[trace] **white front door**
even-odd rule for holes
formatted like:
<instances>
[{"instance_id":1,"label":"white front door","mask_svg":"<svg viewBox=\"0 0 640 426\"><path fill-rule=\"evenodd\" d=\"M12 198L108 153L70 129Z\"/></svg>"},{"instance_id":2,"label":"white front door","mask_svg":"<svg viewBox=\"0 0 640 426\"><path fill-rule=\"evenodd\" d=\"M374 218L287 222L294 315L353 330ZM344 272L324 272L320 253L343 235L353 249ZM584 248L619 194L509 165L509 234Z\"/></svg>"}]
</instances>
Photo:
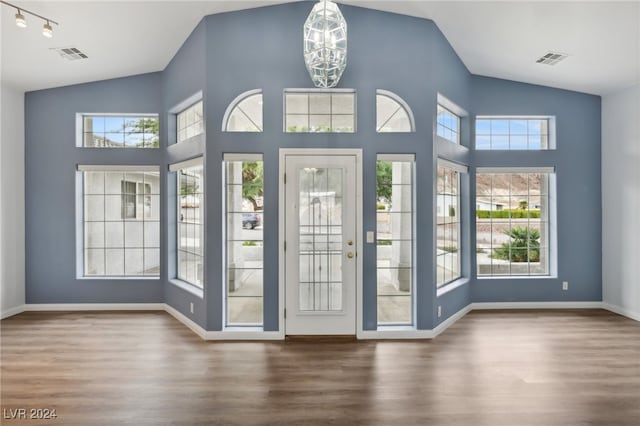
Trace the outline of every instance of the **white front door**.
<instances>
[{"instance_id":1,"label":"white front door","mask_svg":"<svg viewBox=\"0 0 640 426\"><path fill-rule=\"evenodd\" d=\"M356 218L360 199L357 195L357 157L353 155L286 155L285 160L285 208L285 334L290 335L356 335L357 301L356 303L357 249Z\"/></svg>"}]
</instances>

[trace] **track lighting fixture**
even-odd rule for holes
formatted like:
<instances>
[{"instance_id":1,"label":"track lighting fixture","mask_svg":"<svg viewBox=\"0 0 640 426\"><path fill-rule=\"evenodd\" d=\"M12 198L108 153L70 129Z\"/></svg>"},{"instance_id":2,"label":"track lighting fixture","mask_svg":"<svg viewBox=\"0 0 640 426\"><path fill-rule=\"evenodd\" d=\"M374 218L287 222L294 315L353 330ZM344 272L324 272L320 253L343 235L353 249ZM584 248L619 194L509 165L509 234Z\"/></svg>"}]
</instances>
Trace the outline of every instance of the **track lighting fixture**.
<instances>
[{"instance_id":1,"label":"track lighting fixture","mask_svg":"<svg viewBox=\"0 0 640 426\"><path fill-rule=\"evenodd\" d=\"M43 36L49 38L53 38L53 29L51 24L58 25L58 22L30 11L7 2L3 0L0 0L0 3L16 9L17 13L15 15L15 22L18 27L23 28L27 28L27 23L26 19L24 15L28 14L43 20L45 22L43 26L42 31Z\"/></svg>"},{"instance_id":2,"label":"track lighting fixture","mask_svg":"<svg viewBox=\"0 0 640 426\"><path fill-rule=\"evenodd\" d=\"M25 17L22 14L20 9L18 9L18 11L15 16L16 24L17 26L22 28L26 28L27 25Z\"/></svg>"}]
</instances>

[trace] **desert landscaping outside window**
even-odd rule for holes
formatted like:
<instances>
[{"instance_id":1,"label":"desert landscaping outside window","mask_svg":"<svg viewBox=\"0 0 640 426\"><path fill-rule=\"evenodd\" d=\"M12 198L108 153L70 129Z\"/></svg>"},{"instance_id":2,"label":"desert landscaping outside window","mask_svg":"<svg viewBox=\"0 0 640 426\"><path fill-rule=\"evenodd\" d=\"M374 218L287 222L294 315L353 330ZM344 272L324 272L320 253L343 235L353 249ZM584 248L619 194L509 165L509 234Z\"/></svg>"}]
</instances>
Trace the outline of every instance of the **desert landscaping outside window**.
<instances>
[{"instance_id":1,"label":"desert landscaping outside window","mask_svg":"<svg viewBox=\"0 0 640 426\"><path fill-rule=\"evenodd\" d=\"M177 129L177 143L183 142L203 133L204 133L203 102L199 101L180 112L176 115Z\"/></svg>"},{"instance_id":2,"label":"desert landscaping outside window","mask_svg":"<svg viewBox=\"0 0 640 426\"><path fill-rule=\"evenodd\" d=\"M81 131L81 137L77 138L77 146L96 148L159 148L159 124L158 115L152 114L129 115L91 114L78 114L78 121Z\"/></svg>"},{"instance_id":3,"label":"desert landscaping outside window","mask_svg":"<svg viewBox=\"0 0 640 426\"><path fill-rule=\"evenodd\" d=\"M264 219L263 196L263 163L261 154L225 154L223 163L224 177L224 206L226 247L225 252L225 323L226 327L243 326L263 326L263 280L264 254L263 233Z\"/></svg>"},{"instance_id":4,"label":"desert landscaping outside window","mask_svg":"<svg viewBox=\"0 0 640 426\"><path fill-rule=\"evenodd\" d=\"M461 219L460 173L466 173L466 167L439 158L437 170L436 199L436 283L438 288L454 281L461 277L461 242Z\"/></svg>"},{"instance_id":5,"label":"desert landscaping outside window","mask_svg":"<svg viewBox=\"0 0 640 426\"><path fill-rule=\"evenodd\" d=\"M356 129L356 94L354 90L348 89L299 89L287 89L284 94L285 116L284 131L288 133L354 133Z\"/></svg>"},{"instance_id":6,"label":"desert landscaping outside window","mask_svg":"<svg viewBox=\"0 0 640 426\"><path fill-rule=\"evenodd\" d=\"M478 168L476 178L476 255L478 276L541 276L550 275L551 234L550 225L552 193L554 177L553 169L486 169Z\"/></svg>"},{"instance_id":7,"label":"desert landscaping outside window","mask_svg":"<svg viewBox=\"0 0 640 426\"><path fill-rule=\"evenodd\" d=\"M378 325L413 325L413 303L414 279L413 261L414 183L414 155L389 155L380 154L376 165L377 179L377 204L376 208L377 226L376 250L377 256L377 309Z\"/></svg>"},{"instance_id":8,"label":"desert landscaping outside window","mask_svg":"<svg viewBox=\"0 0 640 426\"><path fill-rule=\"evenodd\" d=\"M160 265L160 224L159 219L160 201L159 168L154 166L78 166L78 178L80 179L82 192L80 213L82 225L82 277L158 277Z\"/></svg>"}]
</instances>

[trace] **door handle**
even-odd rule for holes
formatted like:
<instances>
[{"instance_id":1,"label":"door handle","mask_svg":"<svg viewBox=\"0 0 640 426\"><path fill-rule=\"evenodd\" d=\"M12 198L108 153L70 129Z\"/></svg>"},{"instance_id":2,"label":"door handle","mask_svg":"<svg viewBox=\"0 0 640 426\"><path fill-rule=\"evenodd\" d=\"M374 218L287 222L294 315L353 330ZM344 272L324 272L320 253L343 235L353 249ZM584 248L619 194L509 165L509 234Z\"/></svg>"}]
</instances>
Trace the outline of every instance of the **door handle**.
<instances>
[{"instance_id":1,"label":"door handle","mask_svg":"<svg viewBox=\"0 0 640 426\"><path fill-rule=\"evenodd\" d=\"M352 259L354 257L354 253L352 252L348 252L346 256L348 257L346 258Z\"/></svg>"}]
</instances>

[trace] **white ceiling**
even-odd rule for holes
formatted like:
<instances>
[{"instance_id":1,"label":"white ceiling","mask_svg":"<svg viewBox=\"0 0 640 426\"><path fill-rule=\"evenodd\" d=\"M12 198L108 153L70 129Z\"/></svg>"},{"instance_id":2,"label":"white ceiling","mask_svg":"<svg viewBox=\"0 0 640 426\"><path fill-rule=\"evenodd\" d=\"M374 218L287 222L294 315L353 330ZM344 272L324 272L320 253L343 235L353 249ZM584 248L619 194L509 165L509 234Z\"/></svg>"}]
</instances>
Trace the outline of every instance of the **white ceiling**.
<instances>
[{"instance_id":1,"label":"white ceiling","mask_svg":"<svg viewBox=\"0 0 640 426\"><path fill-rule=\"evenodd\" d=\"M640 83L640 0L622 2L602 1L533 2L521 1L375 1L356 0L343 3L431 19L435 21L470 71L475 74L527 82L602 95ZM17 4L60 22L60 27L54 27L54 39L45 39L40 32L42 23L27 15L29 27L21 29L14 25L14 10L2 5L1 29L2 45L2 80L20 89L28 91L162 70L167 64L202 17L209 14L280 3L285 1L114 1L104 2L82 1L27 1L13 0ZM88 60L72 62L62 59L49 48L76 46L89 56ZM570 57L554 66L536 64L535 60L549 51L568 53Z\"/></svg>"}]
</instances>

